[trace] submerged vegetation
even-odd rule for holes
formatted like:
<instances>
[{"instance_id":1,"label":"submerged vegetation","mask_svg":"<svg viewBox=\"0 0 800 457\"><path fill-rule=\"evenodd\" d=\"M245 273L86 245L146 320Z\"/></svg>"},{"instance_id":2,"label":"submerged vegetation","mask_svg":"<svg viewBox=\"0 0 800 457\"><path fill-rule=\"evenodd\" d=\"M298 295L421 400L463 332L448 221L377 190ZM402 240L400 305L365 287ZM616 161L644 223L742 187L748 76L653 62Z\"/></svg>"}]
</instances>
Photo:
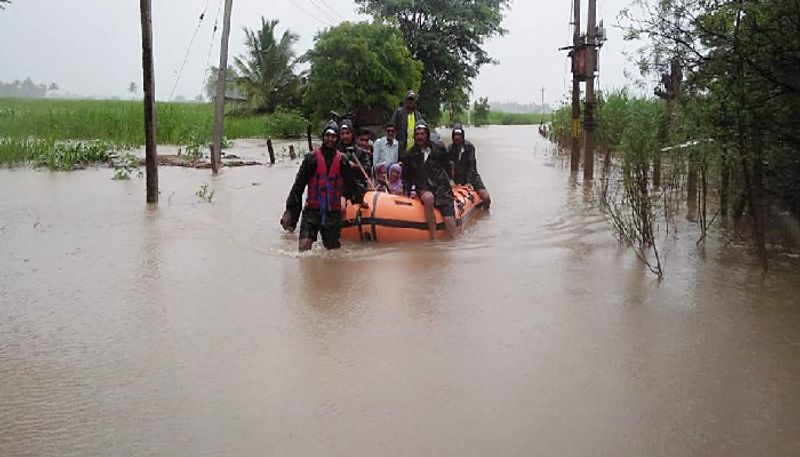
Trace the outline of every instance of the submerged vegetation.
<instances>
[{"instance_id":1,"label":"submerged vegetation","mask_svg":"<svg viewBox=\"0 0 800 457\"><path fill-rule=\"evenodd\" d=\"M49 138L47 139L0 139L0 165L9 166L28 164L34 167L43 167L55 171L68 171L98 164L108 164L116 167L123 163L123 168L134 168L130 153L121 154L133 147L131 145L117 144L107 141L100 140L90 141L62 141Z\"/></svg>"},{"instance_id":2,"label":"submerged vegetation","mask_svg":"<svg viewBox=\"0 0 800 457\"><path fill-rule=\"evenodd\" d=\"M628 39L645 40L636 58L643 77L661 80L652 98L631 97L621 90L598 100L596 138L600 155L604 160L602 201L620 238L634 246L657 273L661 272L657 245L660 237L675 230L674 215L685 211L688 220L699 227L698 243L703 242L715 221L748 228L765 272L768 266L769 249L780 242L769 237L779 215L800 215L800 93L795 72L800 64L800 2L783 0L724 2L706 2L698 0L666 0L655 2L636 0L619 17ZM570 135L570 108L565 106L552 115L551 139L567 147Z\"/></svg>"}]
</instances>

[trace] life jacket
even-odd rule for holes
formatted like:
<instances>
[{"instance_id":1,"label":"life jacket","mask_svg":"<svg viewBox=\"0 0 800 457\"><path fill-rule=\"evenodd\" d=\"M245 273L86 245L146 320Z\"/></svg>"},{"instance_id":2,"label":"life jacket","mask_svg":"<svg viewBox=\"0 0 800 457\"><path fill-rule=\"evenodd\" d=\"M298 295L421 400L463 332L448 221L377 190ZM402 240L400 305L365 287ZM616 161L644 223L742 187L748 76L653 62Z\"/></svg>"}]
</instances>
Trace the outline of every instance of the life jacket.
<instances>
[{"instance_id":1,"label":"life jacket","mask_svg":"<svg viewBox=\"0 0 800 457\"><path fill-rule=\"evenodd\" d=\"M330 170L327 169L326 162L320 147L314 151L317 164L315 174L309 179L308 184L307 207L314 209L322 210L323 215L323 219L326 219L327 211L341 211L341 198L343 194L343 180L341 176L341 169L342 153L337 150L333 159Z\"/></svg>"}]
</instances>

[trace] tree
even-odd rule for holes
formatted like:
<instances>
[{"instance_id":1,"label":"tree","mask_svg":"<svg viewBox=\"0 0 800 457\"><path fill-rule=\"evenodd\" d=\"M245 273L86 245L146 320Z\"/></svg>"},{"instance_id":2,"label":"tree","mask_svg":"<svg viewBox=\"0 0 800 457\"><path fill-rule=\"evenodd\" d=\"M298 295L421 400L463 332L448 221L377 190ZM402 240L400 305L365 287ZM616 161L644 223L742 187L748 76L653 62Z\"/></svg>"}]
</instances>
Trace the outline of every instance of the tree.
<instances>
[{"instance_id":1,"label":"tree","mask_svg":"<svg viewBox=\"0 0 800 457\"><path fill-rule=\"evenodd\" d=\"M496 63L482 47L486 39L498 35L503 35L507 32L501 25L504 9L509 4L509 0L417 0L413 3L406 0L356 0L362 13L366 13L399 28L413 58L424 62L424 71L418 102L423 115L433 124L438 123L441 105L449 99L448 90L471 92L471 80L478 75L481 67L486 64Z\"/></svg>"},{"instance_id":2,"label":"tree","mask_svg":"<svg viewBox=\"0 0 800 457\"><path fill-rule=\"evenodd\" d=\"M11 0L0 0L0 10L4 10L6 5L11 3Z\"/></svg>"},{"instance_id":3,"label":"tree","mask_svg":"<svg viewBox=\"0 0 800 457\"><path fill-rule=\"evenodd\" d=\"M131 97L134 98L138 92L138 86L135 82L131 82L128 87L128 92L131 93Z\"/></svg>"},{"instance_id":4,"label":"tree","mask_svg":"<svg viewBox=\"0 0 800 457\"><path fill-rule=\"evenodd\" d=\"M239 74L233 79L238 90L247 97L251 109L258 112L271 113L280 106L291 100L296 99L299 88L299 80L294 71L296 56L292 48L299 38L297 34L287 30L282 34L280 41L276 40L275 33L279 20L272 20L268 21L261 17L261 28L257 30L244 29L247 51L245 55L235 58L235 65Z\"/></svg>"},{"instance_id":5,"label":"tree","mask_svg":"<svg viewBox=\"0 0 800 457\"><path fill-rule=\"evenodd\" d=\"M487 97L483 97L474 102L474 114L473 121L474 125L478 127L488 124L489 120L489 114L490 110L489 101Z\"/></svg>"},{"instance_id":6,"label":"tree","mask_svg":"<svg viewBox=\"0 0 800 457\"><path fill-rule=\"evenodd\" d=\"M322 120L326 118L330 110L345 113L364 105L374 109L379 109L388 115L394 111L403 100L407 90L419 87L422 70L422 63L413 59L400 34L392 27L377 23L353 23L345 22L317 35L315 45L303 58L311 63L306 94L306 105L314 120Z\"/></svg>"},{"instance_id":7,"label":"tree","mask_svg":"<svg viewBox=\"0 0 800 457\"><path fill-rule=\"evenodd\" d=\"M767 263L765 223L767 210L780 203L800 216L800 135L797 128L800 123L800 87L795 74L800 62L800 3L793 0L735 0L721 1L689 0L662 0L654 4L641 0L636 0L621 16L628 38L648 38L648 45L639 56L642 70L658 69L665 75L667 66L677 61L685 79L680 102L685 112L673 133L674 143L689 139L708 139L701 157L689 159L699 161L701 171L713 165L719 182L721 210L725 210L729 204L728 191L735 192L734 217L741 216L746 210L753 225L754 236L765 270Z\"/></svg>"},{"instance_id":8,"label":"tree","mask_svg":"<svg viewBox=\"0 0 800 457\"><path fill-rule=\"evenodd\" d=\"M219 73L217 66L211 66L207 71L208 76L204 88L206 96L209 100L214 100L217 93L217 81ZM237 71L234 66L229 65L227 73L226 94L239 93L236 87L239 76Z\"/></svg>"}]
</instances>

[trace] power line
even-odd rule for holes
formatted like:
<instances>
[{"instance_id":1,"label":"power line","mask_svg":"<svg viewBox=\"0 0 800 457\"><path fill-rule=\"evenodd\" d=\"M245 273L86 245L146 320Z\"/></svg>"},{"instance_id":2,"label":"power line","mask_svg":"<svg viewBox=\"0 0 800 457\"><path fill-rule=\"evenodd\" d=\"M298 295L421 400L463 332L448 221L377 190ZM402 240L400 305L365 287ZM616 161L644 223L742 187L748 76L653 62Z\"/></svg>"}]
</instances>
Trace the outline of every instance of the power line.
<instances>
[{"instance_id":1,"label":"power line","mask_svg":"<svg viewBox=\"0 0 800 457\"><path fill-rule=\"evenodd\" d=\"M339 17L340 20L345 21L346 19L342 16L324 0L319 0L328 10L338 17Z\"/></svg>"},{"instance_id":2,"label":"power line","mask_svg":"<svg viewBox=\"0 0 800 457\"><path fill-rule=\"evenodd\" d=\"M217 30L221 12L222 12L222 0L219 1L216 17L214 23L206 64L203 73L204 76L200 91L201 95L205 90L206 85L208 77L208 71L210 67L210 63L213 51L214 41Z\"/></svg>"},{"instance_id":3,"label":"power line","mask_svg":"<svg viewBox=\"0 0 800 457\"><path fill-rule=\"evenodd\" d=\"M313 18L325 26L330 26L331 24L324 21L318 17L311 13L295 2L295 0L289 0L290 3L303 12L307 15Z\"/></svg>"},{"instance_id":4,"label":"power line","mask_svg":"<svg viewBox=\"0 0 800 457\"><path fill-rule=\"evenodd\" d=\"M174 84L172 89L168 100L171 101L180 79L185 66L194 41L195 41L197 35L200 27L207 11L210 0L206 0L205 6L199 17L197 26L196 27L189 42L184 58L180 67Z\"/></svg>"}]
</instances>

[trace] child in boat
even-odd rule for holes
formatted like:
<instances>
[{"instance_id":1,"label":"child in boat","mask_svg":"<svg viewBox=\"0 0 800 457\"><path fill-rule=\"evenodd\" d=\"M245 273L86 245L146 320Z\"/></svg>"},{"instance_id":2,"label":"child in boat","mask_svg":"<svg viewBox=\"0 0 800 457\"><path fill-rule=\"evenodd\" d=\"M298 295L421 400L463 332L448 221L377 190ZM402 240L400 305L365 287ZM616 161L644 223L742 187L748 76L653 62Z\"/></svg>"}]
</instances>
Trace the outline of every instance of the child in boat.
<instances>
[{"instance_id":1,"label":"child in boat","mask_svg":"<svg viewBox=\"0 0 800 457\"><path fill-rule=\"evenodd\" d=\"M388 190L390 194L397 195L404 195L404 190L402 178L402 166L398 162L390 166L388 181Z\"/></svg>"},{"instance_id":2,"label":"child in boat","mask_svg":"<svg viewBox=\"0 0 800 457\"><path fill-rule=\"evenodd\" d=\"M375 166L374 174L375 176L375 191L380 192L389 192L389 182L387 176L387 162L381 162Z\"/></svg>"}]
</instances>

